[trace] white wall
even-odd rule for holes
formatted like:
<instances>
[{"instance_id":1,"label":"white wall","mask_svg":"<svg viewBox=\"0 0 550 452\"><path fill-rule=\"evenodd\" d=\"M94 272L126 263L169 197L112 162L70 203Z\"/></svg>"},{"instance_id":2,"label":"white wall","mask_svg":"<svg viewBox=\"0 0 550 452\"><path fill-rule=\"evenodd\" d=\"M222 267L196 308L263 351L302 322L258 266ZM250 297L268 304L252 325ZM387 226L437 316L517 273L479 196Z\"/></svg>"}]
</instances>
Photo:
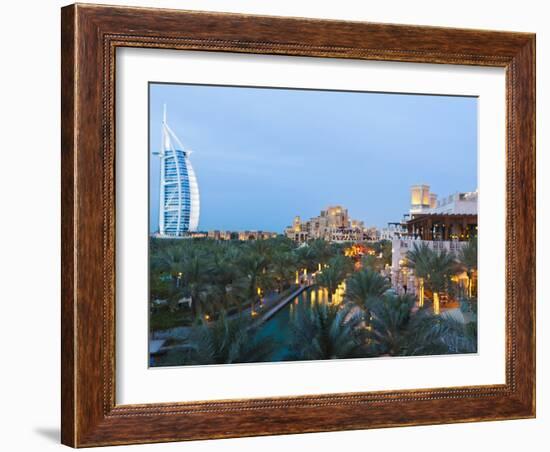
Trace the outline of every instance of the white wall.
<instances>
[{"instance_id":1,"label":"white wall","mask_svg":"<svg viewBox=\"0 0 550 452\"><path fill-rule=\"evenodd\" d=\"M2 70L1 119L0 123L2 155L0 179L3 209L0 222L2 293L1 328L3 352L0 392L1 442L3 450L44 451L58 449L59 398L59 247L59 189L59 8L64 2L28 0L4 2L2 9ZM550 50L550 31L547 26L549 15L544 9L546 2L531 0L506 0L446 2L401 0L389 2L330 1L252 0L155 1L117 0L118 4L374 21L537 32L538 128L538 172L550 165L548 152L540 152L548 147L549 131L541 126L549 124ZM544 305L542 287L538 284L538 416L536 420L500 422L257 438L175 444L136 446L132 449L121 447L115 450L175 450L179 448L195 451L268 451L313 449L318 450L346 450L359 448L368 450L453 451L477 450L485 445L502 452L520 449L543 451L542 438L550 428L548 363L549 336L542 328L550 317L550 308ZM538 177L538 231L548 229L549 178ZM549 248L548 234L539 233L539 257ZM548 273L547 265L538 258L538 275ZM26 165L24 175L19 170L23 161ZM32 216L28 207L32 203Z\"/></svg>"}]
</instances>

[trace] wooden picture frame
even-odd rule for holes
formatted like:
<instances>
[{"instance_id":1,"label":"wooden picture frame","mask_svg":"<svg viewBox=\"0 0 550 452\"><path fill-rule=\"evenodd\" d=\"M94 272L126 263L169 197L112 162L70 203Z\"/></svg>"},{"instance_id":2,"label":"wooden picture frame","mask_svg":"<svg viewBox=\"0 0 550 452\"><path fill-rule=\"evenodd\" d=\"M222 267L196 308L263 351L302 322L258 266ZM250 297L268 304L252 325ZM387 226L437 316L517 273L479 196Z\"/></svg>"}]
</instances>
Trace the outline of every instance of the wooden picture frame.
<instances>
[{"instance_id":1,"label":"wooden picture frame","mask_svg":"<svg viewBox=\"0 0 550 452\"><path fill-rule=\"evenodd\" d=\"M535 38L534 34L275 17L75 4L62 8L62 440L64 444L76 447L359 429L396 426L527 418L535 417ZM135 405L115 404L115 153L115 50L119 47L139 47L393 61L504 67L506 71L506 258L506 384L499 385L318 395L312 396Z\"/></svg>"}]
</instances>

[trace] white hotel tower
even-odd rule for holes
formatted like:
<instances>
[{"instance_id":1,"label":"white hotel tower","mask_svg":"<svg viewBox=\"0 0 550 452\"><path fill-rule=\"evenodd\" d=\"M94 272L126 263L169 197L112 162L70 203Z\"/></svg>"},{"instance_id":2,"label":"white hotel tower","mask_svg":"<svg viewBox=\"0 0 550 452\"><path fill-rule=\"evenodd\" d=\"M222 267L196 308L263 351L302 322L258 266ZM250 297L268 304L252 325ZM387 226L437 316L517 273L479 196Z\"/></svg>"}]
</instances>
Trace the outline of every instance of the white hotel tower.
<instances>
[{"instance_id":1,"label":"white hotel tower","mask_svg":"<svg viewBox=\"0 0 550 452\"><path fill-rule=\"evenodd\" d=\"M166 106L165 104L162 125L162 140L160 152L154 154L160 157L160 188L159 211L159 235L166 236L181 236L190 231L196 231L199 223L200 204L197 180L189 158L191 150L185 149L181 142L168 125L166 119Z\"/></svg>"}]
</instances>

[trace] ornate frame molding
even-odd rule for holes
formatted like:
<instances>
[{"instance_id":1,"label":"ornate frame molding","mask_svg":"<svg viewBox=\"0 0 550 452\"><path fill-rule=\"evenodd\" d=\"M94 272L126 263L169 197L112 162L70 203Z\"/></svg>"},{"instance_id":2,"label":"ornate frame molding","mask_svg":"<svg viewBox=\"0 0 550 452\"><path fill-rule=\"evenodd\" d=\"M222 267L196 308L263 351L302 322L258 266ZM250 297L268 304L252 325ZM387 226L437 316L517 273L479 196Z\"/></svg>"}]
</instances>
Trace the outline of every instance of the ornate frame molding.
<instances>
[{"instance_id":1,"label":"ornate frame molding","mask_svg":"<svg viewBox=\"0 0 550 452\"><path fill-rule=\"evenodd\" d=\"M274 434L534 417L535 409L535 37L531 34L240 15L84 5L77 4L62 8L62 430L62 442L73 447ZM115 404L115 102L115 68L117 47L140 47L288 55L506 67L507 138L506 265L506 384L499 385L218 401L119 406Z\"/></svg>"}]
</instances>

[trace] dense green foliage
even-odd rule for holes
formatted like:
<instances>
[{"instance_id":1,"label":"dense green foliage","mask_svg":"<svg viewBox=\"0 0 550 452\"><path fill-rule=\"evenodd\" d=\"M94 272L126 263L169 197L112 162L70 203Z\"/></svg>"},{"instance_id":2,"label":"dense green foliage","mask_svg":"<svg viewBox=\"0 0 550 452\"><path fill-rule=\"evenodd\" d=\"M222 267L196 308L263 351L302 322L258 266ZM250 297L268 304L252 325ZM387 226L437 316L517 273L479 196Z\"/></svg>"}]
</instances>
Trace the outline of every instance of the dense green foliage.
<instances>
[{"instance_id":1,"label":"dense green foliage","mask_svg":"<svg viewBox=\"0 0 550 452\"><path fill-rule=\"evenodd\" d=\"M417 310L412 309L414 305L414 298L409 295L386 295L372 303L371 312L370 328L367 329L366 342L373 347L373 353L378 356L384 355L395 356L428 355L462 353L472 353L477 351L477 331L473 331L465 324L445 315L436 315L430 310L426 308Z\"/></svg>"},{"instance_id":2,"label":"dense green foliage","mask_svg":"<svg viewBox=\"0 0 550 452\"><path fill-rule=\"evenodd\" d=\"M277 344L268 338L261 338L250 331L248 318L237 316L230 319L222 312L216 321L208 323L202 320L193 328L186 354L186 364L219 364L244 363L268 361Z\"/></svg>"},{"instance_id":3,"label":"dense green foliage","mask_svg":"<svg viewBox=\"0 0 550 452\"><path fill-rule=\"evenodd\" d=\"M445 249L438 251L433 250L425 244L418 245L415 243L413 249L407 253L407 261L406 265L413 269L417 277L423 278L425 285L430 291L438 293L445 291L450 287L451 277L458 271L457 262L454 255L450 253Z\"/></svg>"},{"instance_id":4,"label":"dense green foliage","mask_svg":"<svg viewBox=\"0 0 550 452\"><path fill-rule=\"evenodd\" d=\"M340 305L325 303L316 303L310 308L304 304L298 305L298 309L291 327L291 335L288 358L295 360L310 360L348 358L363 356L360 338L360 326L363 321L363 312L350 304Z\"/></svg>"},{"instance_id":5,"label":"dense green foliage","mask_svg":"<svg viewBox=\"0 0 550 452\"><path fill-rule=\"evenodd\" d=\"M336 258L337 268L351 269L350 262L342 256L342 246L330 244L321 240L313 241L306 246L298 246L289 239L280 236L272 239L242 242L236 240L228 241L218 241L206 239L150 239L150 291L151 325L158 329L189 325L197 318L215 318L222 310L232 315L245 309L257 310L262 297L271 292L282 292L296 282L296 273L304 271L312 272ZM192 301L190 310L176 316L180 320L179 324L172 321L165 311L174 312L180 309L178 301L190 297ZM345 274L338 274L338 279L339 284ZM166 300L161 304L157 300Z\"/></svg>"},{"instance_id":6,"label":"dense green foliage","mask_svg":"<svg viewBox=\"0 0 550 452\"><path fill-rule=\"evenodd\" d=\"M460 294L460 311L464 321L455 315L437 314L428 306L418 306L413 296L396 294L384 272L388 262L388 241L369 244L374 251L367 255L353 259L344 255L345 246L318 240L300 246L282 236L273 239L243 242L235 241L151 239L150 252L150 327L152 333L174 327L184 327L186 333L175 340L167 362L178 364L220 364L271 361L276 353L278 360L308 360L384 356L404 356L477 352L477 301L471 290L477 267L477 242L468 243L456 256L443 250L435 251L424 245L416 246L407 254L406 263L431 293L445 293L454 290L452 276L464 271L468 277L468 289ZM283 339L257 334L262 327L256 320L270 297L276 302L296 290L296 278L301 276L315 274L314 285L325 290L326 296L297 304L291 317L289 330ZM193 300L190 307L179 300Z\"/></svg>"},{"instance_id":7,"label":"dense green foliage","mask_svg":"<svg viewBox=\"0 0 550 452\"><path fill-rule=\"evenodd\" d=\"M355 303L361 307L368 308L372 299L376 299L384 295L391 286L387 278L384 277L375 271L369 268L355 273L347 280L346 298L350 301Z\"/></svg>"},{"instance_id":8,"label":"dense green foliage","mask_svg":"<svg viewBox=\"0 0 550 452\"><path fill-rule=\"evenodd\" d=\"M474 284L474 280L476 269L477 271L478 260L477 239L471 239L459 252L457 258L459 268L466 272L468 279L468 284L466 296L471 298L475 291Z\"/></svg>"},{"instance_id":9,"label":"dense green foliage","mask_svg":"<svg viewBox=\"0 0 550 452\"><path fill-rule=\"evenodd\" d=\"M321 273L317 276L316 281L318 285L327 289L328 293L329 301L332 301L332 298L338 287L352 271L352 265L350 260L340 255L330 259Z\"/></svg>"}]
</instances>

